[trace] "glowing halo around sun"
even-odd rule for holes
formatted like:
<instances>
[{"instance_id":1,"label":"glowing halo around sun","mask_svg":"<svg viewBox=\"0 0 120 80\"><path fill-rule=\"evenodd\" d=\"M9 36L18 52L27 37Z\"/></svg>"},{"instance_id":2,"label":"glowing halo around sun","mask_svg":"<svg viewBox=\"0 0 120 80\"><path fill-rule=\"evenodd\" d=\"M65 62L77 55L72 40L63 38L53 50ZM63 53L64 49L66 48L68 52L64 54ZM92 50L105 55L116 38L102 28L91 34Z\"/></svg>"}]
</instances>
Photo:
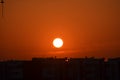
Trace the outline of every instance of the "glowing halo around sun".
<instances>
[{"instance_id":1,"label":"glowing halo around sun","mask_svg":"<svg viewBox=\"0 0 120 80\"><path fill-rule=\"evenodd\" d=\"M56 48L61 48L63 45L63 40L60 38L55 38L53 41L53 46Z\"/></svg>"}]
</instances>

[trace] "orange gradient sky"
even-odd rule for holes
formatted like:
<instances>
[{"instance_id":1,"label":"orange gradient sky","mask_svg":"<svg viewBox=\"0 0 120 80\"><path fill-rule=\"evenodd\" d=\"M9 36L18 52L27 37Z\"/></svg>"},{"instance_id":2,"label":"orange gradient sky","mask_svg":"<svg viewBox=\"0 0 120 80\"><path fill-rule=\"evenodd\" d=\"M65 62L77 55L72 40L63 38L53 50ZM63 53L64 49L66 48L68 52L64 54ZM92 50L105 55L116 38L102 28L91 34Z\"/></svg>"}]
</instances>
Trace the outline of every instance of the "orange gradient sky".
<instances>
[{"instance_id":1,"label":"orange gradient sky","mask_svg":"<svg viewBox=\"0 0 120 80\"><path fill-rule=\"evenodd\" d=\"M4 9L4 17L0 17L0 59L30 59L33 57L47 57L51 56L64 57L66 56L71 57L82 57L86 56L105 57L120 57L120 0L5 0ZM52 44L53 39L57 37L59 37L63 39L64 43L63 47L60 49L55 49ZM0 16L1 14L1 3L0 5ZM56 53L56 51L60 51L60 54Z\"/></svg>"}]
</instances>

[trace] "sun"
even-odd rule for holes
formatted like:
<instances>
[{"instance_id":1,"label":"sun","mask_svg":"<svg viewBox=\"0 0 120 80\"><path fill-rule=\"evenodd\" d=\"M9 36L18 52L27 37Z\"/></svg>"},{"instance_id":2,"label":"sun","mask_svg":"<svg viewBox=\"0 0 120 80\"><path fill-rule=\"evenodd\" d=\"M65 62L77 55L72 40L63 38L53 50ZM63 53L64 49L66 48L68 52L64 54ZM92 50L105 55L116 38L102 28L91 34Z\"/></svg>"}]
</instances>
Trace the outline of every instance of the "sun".
<instances>
[{"instance_id":1,"label":"sun","mask_svg":"<svg viewBox=\"0 0 120 80\"><path fill-rule=\"evenodd\" d=\"M53 46L56 48L61 48L63 45L63 40L60 38L55 38L53 41Z\"/></svg>"}]
</instances>

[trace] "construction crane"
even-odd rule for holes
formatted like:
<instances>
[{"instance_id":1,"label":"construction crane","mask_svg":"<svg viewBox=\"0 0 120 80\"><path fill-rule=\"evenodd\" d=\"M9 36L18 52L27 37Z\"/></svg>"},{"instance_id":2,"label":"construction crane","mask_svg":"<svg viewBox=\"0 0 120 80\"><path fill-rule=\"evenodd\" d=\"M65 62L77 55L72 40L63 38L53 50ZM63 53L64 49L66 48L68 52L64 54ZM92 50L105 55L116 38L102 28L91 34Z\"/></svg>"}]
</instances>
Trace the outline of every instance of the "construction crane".
<instances>
[{"instance_id":1,"label":"construction crane","mask_svg":"<svg viewBox=\"0 0 120 80\"><path fill-rule=\"evenodd\" d=\"M4 2L5 1L1 0L1 2L0 2L2 6L2 16L3 18L3 14L4 6Z\"/></svg>"}]
</instances>

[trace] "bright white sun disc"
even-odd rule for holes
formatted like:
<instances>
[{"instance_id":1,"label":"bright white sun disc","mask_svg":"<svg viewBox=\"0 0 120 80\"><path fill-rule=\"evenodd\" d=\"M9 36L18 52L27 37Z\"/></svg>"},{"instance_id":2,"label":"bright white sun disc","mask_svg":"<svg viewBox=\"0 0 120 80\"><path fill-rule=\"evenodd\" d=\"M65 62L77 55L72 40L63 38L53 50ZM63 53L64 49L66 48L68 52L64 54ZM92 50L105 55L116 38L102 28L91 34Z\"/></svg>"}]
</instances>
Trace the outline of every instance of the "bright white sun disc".
<instances>
[{"instance_id":1,"label":"bright white sun disc","mask_svg":"<svg viewBox=\"0 0 120 80\"><path fill-rule=\"evenodd\" d=\"M53 41L53 46L57 48L59 48L63 46L63 40L60 38L55 38Z\"/></svg>"}]
</instances>

